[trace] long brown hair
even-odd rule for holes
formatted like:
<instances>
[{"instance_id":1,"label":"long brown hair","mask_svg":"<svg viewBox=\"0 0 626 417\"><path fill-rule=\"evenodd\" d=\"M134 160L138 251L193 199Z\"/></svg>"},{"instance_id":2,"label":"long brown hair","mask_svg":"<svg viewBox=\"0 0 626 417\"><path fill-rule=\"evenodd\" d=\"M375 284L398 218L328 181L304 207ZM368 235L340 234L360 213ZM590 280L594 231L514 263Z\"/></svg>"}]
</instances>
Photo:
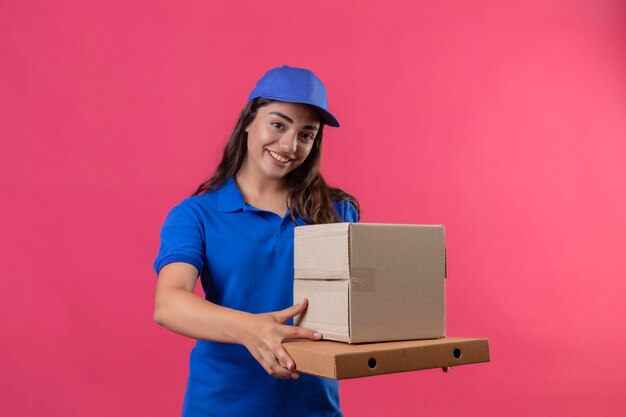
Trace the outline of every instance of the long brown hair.
<instances>
[{"instance_id":1,"label":"long brown hair","mask_svg":"<svg viewBox=\"0 0 626 417\"><path fill-rule=\"evenodd\" d=\"M348 200L353 204L359 217L361 216L360 206L356 198L340 189L328 186L321 175L320 169L323 133L323 124L321 124L312 146L310 153L302 164L285 176L284 181L289 190L287 197L287 206L291 212L291 218L296 224L295 212L308 224L336 223L343 221L334 210L332 205L334 200ZM242 110L228 142L225 147L221 161L212 177L204 181L192 195L194 196L218 189L237 173L243 163L247 149L247 133L245 129L255 118L259 108L275 101L262 98L257 98L248 103Z\"/></svg>"}]
</instances>

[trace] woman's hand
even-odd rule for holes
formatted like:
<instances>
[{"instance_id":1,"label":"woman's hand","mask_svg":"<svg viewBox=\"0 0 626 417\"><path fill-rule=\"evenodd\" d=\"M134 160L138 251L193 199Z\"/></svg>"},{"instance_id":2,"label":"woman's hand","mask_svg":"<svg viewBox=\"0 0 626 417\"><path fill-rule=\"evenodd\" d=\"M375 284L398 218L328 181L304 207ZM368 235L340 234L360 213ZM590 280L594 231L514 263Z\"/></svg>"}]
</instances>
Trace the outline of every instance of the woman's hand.
<instances>
[{"instance_id":1,"label":"woman's hand","mask_svg":"<svg viewBox=\"0 0 626 417\"><path fill-rule=\"evenodd\" d=\"M312 330L283 324L292 318L304 312L309 301L305 298L299 303L280 311L251 315L245 326L245 332L242 343L270 375L284 379L297 379L299 375L293 360L282 347L282 342L287 339L302 338L317 340L321 339L322 335Z\"/></svg>"}]
</instances>

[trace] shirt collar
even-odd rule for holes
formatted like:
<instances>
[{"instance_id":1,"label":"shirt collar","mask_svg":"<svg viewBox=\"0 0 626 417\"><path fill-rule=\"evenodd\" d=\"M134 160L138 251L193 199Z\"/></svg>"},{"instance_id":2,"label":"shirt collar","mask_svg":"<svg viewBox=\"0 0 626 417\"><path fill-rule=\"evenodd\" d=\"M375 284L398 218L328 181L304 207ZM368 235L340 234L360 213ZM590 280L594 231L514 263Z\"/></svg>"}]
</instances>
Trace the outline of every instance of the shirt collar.
<instances>
[{"instance_id":1,"label":"shirt collar","mask_svg":"<svg viewBox=\"0 0 626 417\"><path fill-rule=\"evenodd\" d=\"M231 176L223 186L218 191L218 200L217 207L219 212L231 212L244 209L245 205L242 193L239 189L234 176Z\"/></svg>"}]
</instances>

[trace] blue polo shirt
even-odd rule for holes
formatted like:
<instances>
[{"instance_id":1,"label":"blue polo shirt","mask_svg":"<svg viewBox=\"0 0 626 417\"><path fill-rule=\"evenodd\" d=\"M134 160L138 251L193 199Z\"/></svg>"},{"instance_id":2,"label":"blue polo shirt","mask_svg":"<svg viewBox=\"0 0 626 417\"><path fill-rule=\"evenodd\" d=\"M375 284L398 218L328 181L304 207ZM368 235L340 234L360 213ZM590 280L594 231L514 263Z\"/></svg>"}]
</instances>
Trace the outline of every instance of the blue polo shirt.
<instances>
[{"instance_id":1,"label":"blue polo shirt","mask_svg":"<svg viewBox=\"0 0 626 417\"><path fill-rule=\"evenodd\" d=\"M281 310L293 305L293 234L295 226L288 211L283 218L273 212L259 209L245 202L235 180L232 176L220 189L201 195L187 198L173 208L167 216L161 230L161 245L153 266L157 275L164 265L174 262L186 262L198 268L206 299L219 305L252 313L261 313ZM298 380L283 380L270 376L243 345L197 340L190 354L190 369L182 412L183 417L200 416L342 416L339 406L338 381L302 374ZM347 200L334 202L334 208L344 222L359 222L355 207ZM296 215L298 226L308 224Z\"/></svg>"}]
</instances>

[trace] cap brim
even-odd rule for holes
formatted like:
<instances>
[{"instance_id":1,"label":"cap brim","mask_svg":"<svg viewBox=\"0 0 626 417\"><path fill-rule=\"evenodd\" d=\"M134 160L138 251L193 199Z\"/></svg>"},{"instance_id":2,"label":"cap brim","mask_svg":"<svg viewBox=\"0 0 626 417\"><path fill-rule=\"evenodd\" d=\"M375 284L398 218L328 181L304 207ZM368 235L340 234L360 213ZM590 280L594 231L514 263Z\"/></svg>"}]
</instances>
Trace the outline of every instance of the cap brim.
<instances>
[{"instance_id":1,"label":"cap brim","mask_svg":"<svg viewBox=\"0 0 626 417\"><path fill-rule=\"evenodd\" d=\"M324 109L315 105L306 102L300 101L285 100L284 98L279 98L268 95L253 95L251 94L248 99L248 102L256 98L262 97L271 100L304 104L306 104L316 109L321 117L321 122L332 127L341 127L338 121L331 113Z\"/></svg>"},{"instance_id":2,"label":"cap brim","mask_svg":"<svg viewBox=\"0 0 626 417\"><path fill-rule=\"evenodd\" d=\"M316 106L311 106L316 108L320 114L323 123L332 127L340 127L340 125L337 119L330 113L324 109L321 108Z\"/></svg>"}]
</instances>

